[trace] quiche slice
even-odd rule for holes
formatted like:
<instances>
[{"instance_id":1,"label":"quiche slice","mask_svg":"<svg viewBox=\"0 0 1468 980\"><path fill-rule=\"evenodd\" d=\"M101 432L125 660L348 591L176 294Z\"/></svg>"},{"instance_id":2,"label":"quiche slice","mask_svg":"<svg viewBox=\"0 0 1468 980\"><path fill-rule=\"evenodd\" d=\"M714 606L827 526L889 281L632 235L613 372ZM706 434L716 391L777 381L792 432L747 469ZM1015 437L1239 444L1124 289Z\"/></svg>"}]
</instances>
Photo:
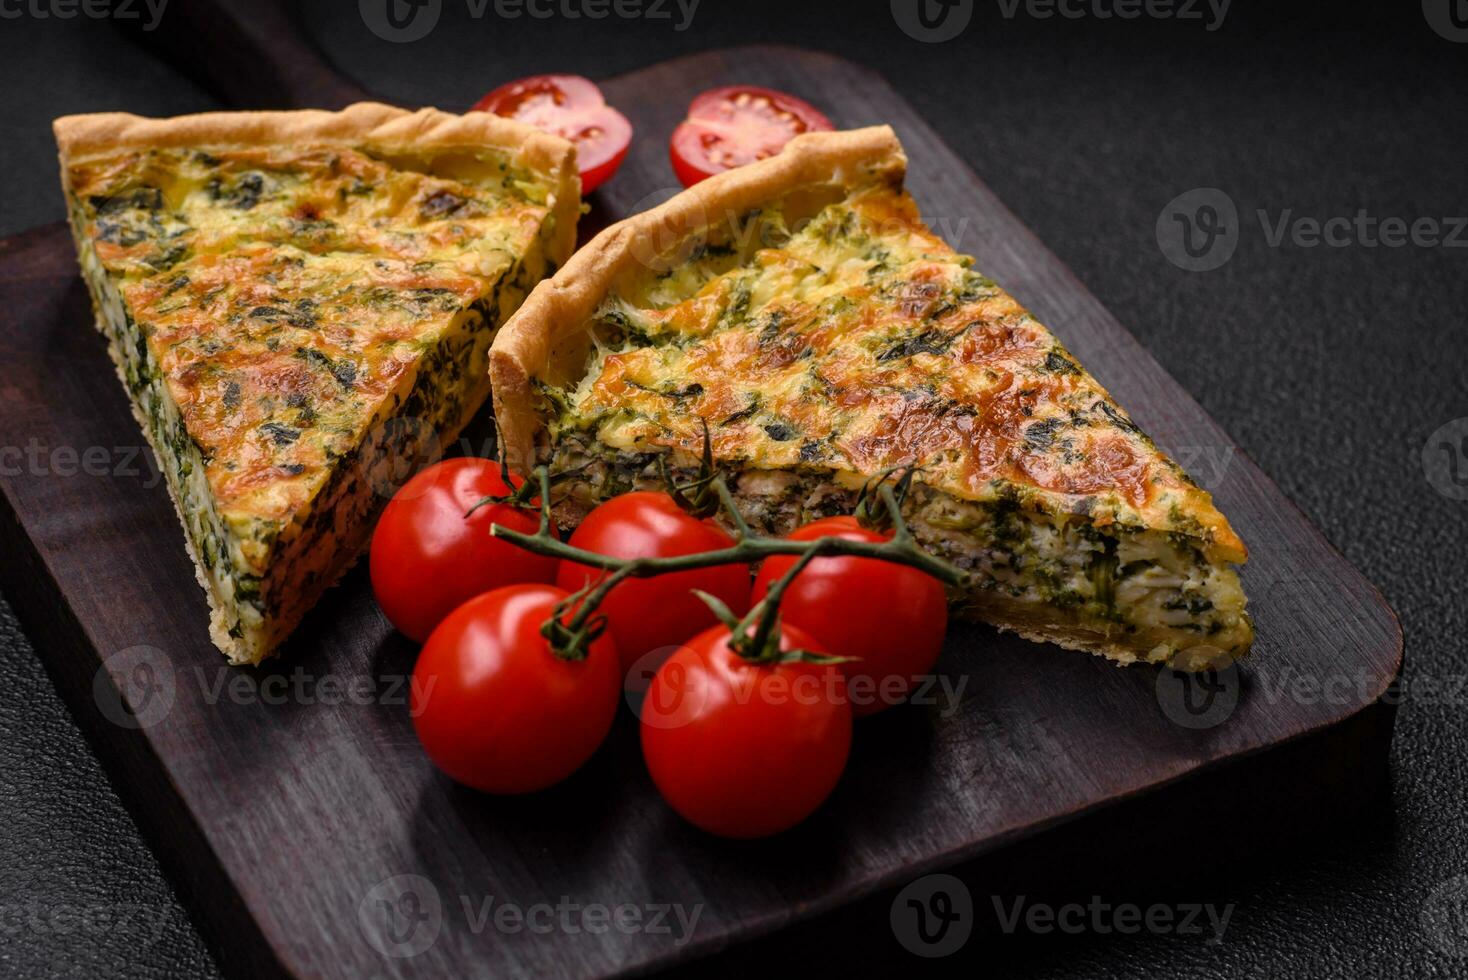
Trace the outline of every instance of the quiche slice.
<instances>
[{"instance_id":1,"label":"quiche slice","mask_svg":"<svg viewBox=\"0 0 1468 980\"><path fill-rule=\"evenodd\" d=\"M566 260L573 248L581 200L571 143L484 112L462 116L364 103L340 111L217 113L156 120L116 113L63 117L54 123L70 220L98 323L144 433L158 458L210 606L212 639L233 663L256 663L273 651L320 596L354 562L407 459L455 436L488 396L487 355L494 333L535 284Z\"/></svg>"},{"instance_id":2,"label":"quiche slice","mask_svg":"<svg viewBox=\"0 0 1468 980\"><path fill-rule=\"evenodd\" d=\"M1121 663L1144 661L1192 669L1248 651L1253 635L1235 565L1246 561L1246 548L1204 491L1153 443L1049 331L925 226L903 186L906 157L889 127L799 136L775 157L719 175L653 209L606 229L533 293L497 337L490 355L496 418L512 466L550 465L566 495L561 514L569 521L599 500L635 487L661 485L660 464L688 476L699 459L706 422L714 454L750 524L778 535L811 518L849 510L862 483L894 466L920 466L905 507L920 544L972 571L974 586L957 599L962 611L1031 638L1104 655Z\"/></svg>"}]
</instances>

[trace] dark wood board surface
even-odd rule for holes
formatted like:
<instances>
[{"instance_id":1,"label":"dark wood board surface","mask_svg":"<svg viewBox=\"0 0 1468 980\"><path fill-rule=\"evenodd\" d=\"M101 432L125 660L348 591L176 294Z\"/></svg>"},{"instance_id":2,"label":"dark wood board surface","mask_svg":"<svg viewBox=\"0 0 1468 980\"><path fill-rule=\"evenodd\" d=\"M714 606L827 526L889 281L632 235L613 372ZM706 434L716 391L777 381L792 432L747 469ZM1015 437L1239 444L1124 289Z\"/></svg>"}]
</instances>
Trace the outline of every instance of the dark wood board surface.
<instances>
[{"instance_id":1,"label":"dark wood board surface","mask_svg":"<svg viewBox=\"0 0 1468 980\"><path fill-rule=\"evenodd\" d=\"M952 685L964 684L957 704L899 709L860 725L848 773L828 804L805 826L769 842L716 841L684 825L658 801L641 765L633 722L626 712L603 751L568 784L533 799L492 799L459 789L435 774L416 746L402 688L415 651L382 620L360 567L309 616L280 659L258 670L228 670L206 636L207 611L179 537L181 533L96 333L65 229L53 225L0 243L0 484L0 578L64 694L88 724L112 772L216 945L226 972L340 976L586 975L647 969L697 956L1178 779L1344 721L1378 698L1400 668L1401 632L1385 603L1187 395L881 79L854 65L810 52L767 48L709 53L608 81L603 88L642 133L623 172L593 200L593 225L657 201L674 186L662 138L682 114L689 92L738 79L792 90L829 109L839 126L892 122L911 157L910 186L926 219L1048 324L1162 446L1190 464L1253 551L1244 578L1259 636L1254 653L1224 696L1238 703L1226 716L1178 716L1169 676L1000 636L986 627L954 627L940 668ZM497 929L492 910L501 906L678 906L698 919L689 936L670 914L666 931ZM115 689L132 701L133 715L118 710ZM372 690L341 692L365 677ZM482 423L469 444L483 450Z\"/></svg>"}]
</instances>

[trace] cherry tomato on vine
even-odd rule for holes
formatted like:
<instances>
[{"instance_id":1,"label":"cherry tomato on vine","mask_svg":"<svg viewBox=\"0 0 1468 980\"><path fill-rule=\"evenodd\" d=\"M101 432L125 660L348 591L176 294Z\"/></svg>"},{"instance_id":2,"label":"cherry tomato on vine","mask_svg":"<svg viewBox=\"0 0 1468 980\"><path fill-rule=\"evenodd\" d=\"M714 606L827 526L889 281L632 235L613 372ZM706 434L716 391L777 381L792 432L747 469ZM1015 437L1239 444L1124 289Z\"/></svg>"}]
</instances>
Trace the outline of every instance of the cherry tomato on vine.
<instances>
[{"instance_id":1,"label":"cherry tomato on vine","mask_svg":"<svg viewBox=\"0 0 1468 980\"><path fill-rule=\"evenodd\" d=\"M642 749L652 780L671 807L696 826L723 837L748 838L767 836L790 828L808 817L832 792L848 759L852 733L851 711L845 697L843 677L834 665L799 660L768 664L751 662L730 647L730 630L721 624L696 636L658 668L640 709ZM795 626L782 627L779 649L821 652L816 640Z\"/></svg>"},{"instance_id":2,"label":"cherry tomato on vine","mask_svg":"<svg viewBox=\"0 0 1468 980\"><path fill-rule=\"evenodd\" d=\"M647 579L630 579L615 586L601 606L622 660L624 673L647 654L665 647L672 648L717 622L715 614L690 590L697 589L719 597L737 616L749 609L750 568L742 564L674 572ZM638 491L615 496L596 507L567 540L574 547L618 558L681 556L726 548L735 544L731 537L711 521L697 519L682 510L670 496L660 492ZM579 590L603 576L601 570L569 561L562 561L556 583L567 591Z\"/></svg>"},{"instance_id":3,"label":"cherry tomato on vine","mask_svg":"<svg viewBox=\"0 0 1468 980\"><path fill-rule=\"evenodd\" d=\"M831 130L835 127L824 114L802 99L771 89L754 86L727 86L704 91L691 102L687 117L674 131L670 144L671 161L680 182L687 188L717 173L777 154L793 137L806 132Z\"/></svg>"},{"instance_id":4,"label":"cherry tomato on vine","mask_svg":"<svg viewBox=\"0 0 1468 980\"><path fill-rule=\"evenodd\" d=\"M606 738L621 699L621 675L613 642L604 635L590 642L584 659L565 659L555 654L540 629L567 593L548 585L513 585L480 595L457 607L428 638L414 669L410 701L415 728L426 753L441 770L460 783L489 793L516 794L541 790L565 779L584 764Z\"/></svg>"},{"instance_id":5,"label":"cherry tomato on vine","mask_svg":"<svg viewBox=\"0 0 1468 980\"><path fill-rule=\"evenodd\" d=\"M596 84L582 76L547 74L526 77L498 87L479 100L472 108L519 120L542 130L568 139L575 144L583 194L588 194L612 176L624 160L631 142L632 126L624 115L608 105Z\"/></svg>"},{"instance_id":6,"label":"cherry tomato on vine","mask_svg":"<svg viewBox=\"0 0 1468 980\"><path fill-rule=\"evenodd\" d=\"M421 643L456 606L476 595L506 585L525 582L552 583L556 576L557 560L530 553L489 535L495 523L532 534L540 524L537 512L507 504L487 504L465 519L466 512L485 496L504 496L523 482L512 474L509 486L503 480L497 462L468 457L444 460L418 473L401 488L385 508L372 537L369 562L374 595L387 617L400 632Z\"/></svg>"},{"instance_id":7,"label":"cherry tomato on vine","mask_svg":"<svg viewBox=\"0 0 1468 980\"><path fill-rule=\"evenodd\" d=\"M943 583L915 568L870 558L830 557L814 559L791 583L782 596L781 607L784 620L807 631L836 655L854 658L840 664L848 680L853 711L857 717L873 714L904 699L918 676L930 673L939 656L947 622L947 605ZM788 535L791 540L811 541L828 536L878 543L891 537L863 527L852 517L839 516L813 521ZM760 601L769 589L796 561L795 557L775 556L765 560L756 578L751 600Z\"/></svg>"}]
</instances>

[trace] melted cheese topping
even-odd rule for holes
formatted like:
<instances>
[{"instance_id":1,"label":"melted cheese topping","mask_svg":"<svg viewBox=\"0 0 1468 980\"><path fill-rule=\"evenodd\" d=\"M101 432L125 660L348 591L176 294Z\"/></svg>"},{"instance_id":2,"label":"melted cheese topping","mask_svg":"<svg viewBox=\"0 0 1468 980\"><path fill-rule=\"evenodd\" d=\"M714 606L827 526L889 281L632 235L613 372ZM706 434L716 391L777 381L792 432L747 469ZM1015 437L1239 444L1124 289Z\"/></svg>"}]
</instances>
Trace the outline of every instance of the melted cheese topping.
<instances>
[{"instance_id":1,"label":"melted cheese topping","mask_svg":"<svg viewBox=\"0 0 1468 980\"><path fill-rule=\"evenodd\" d=\"M918 462L922 482L964 501L1019 499L1031 513L1081 515L1098 526L1117 523L1187 534L1228 560L1243 560L1243 547L1202 490L1144 434L1044 326L925 227L908 195L883 185L826 206L793 233L776 211L747 219L765 247L717 246L661 277L649 272L609 297L597 316L598 347L585 378L575 390L545 392L560 409L552 434L629 453L674 449L696 457L707 422L716 458L744 469L822 471L850 487L889 467Z\"/></svg>"},{"instance_id":2,"label":"melted cheese topping","mask_svg":"<svg viewBox=\"0 0 1468 980\"><path fill-rule=\"evenodd\" d=\"M65 179L79 258L110 353L163 470L211 609L211 635L233 663L258 662L279 644L320 595L361 554L376 513L412 465L430 456L438 438L458 431L488 394L487 359L494 332L553 263L548 246L559 239L546 181L511 169L501 152L490 148L446 150L431 160L383 159L347 147L302 147L122 151L70 165Z\"/></svg>"},{"instance_id":3,"label":"melted cheese topping","mask_svg":"<svg viewBox=\"0 0 1468 980\"><path fill-rule=\"evenodd\" d=\"M358 445L384 402L416 370L419 359L466 316L493 316L496 290L539 235L548 211L545 186L490 161L474 179L451 179L396 166L350 148L306 147L130 151L73 165L67 178L81 231L124 298L126 309L205 463L209 488L227 522L265 544L273 530L307 506L326 481L334 463Z\"/></svg>"}]
</instances>

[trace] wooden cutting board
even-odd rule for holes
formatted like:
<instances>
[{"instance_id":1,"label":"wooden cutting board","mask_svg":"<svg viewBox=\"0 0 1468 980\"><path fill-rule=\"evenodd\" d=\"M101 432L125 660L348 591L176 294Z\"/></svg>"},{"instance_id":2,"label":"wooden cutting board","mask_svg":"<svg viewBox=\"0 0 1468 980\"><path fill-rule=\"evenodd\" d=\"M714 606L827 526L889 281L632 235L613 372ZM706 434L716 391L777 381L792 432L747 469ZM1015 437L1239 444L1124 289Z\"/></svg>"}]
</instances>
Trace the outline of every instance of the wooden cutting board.
<instances>
[{"instance_id":1,"label":"wooden cutting board","mask_svg":"<svg viewBox=\"0 0 1468 980\"><path fill-rule=\"evenodd\" d=\"M64 228L51 225L0 243L0 580L41 655L218 951L224 971L244 976L585 975L655 968L709 952L1001 845L1058 822L1346 720L1376 700L1400 669L1401 634L1391 610L1251 461L886 83L866 70L823 54L766 48L707 53L610 80L603 88L642 133L622 173L593 199L592 226L645 206L673 185L664 142L693 92L721 83L754 82L796 92L828 110L840 127L893 123L912 159L910 186L923 211L963 229L961 247L1053 329L1161 445L1183 458L1219 462L1201 472L1253 554L1244 576L1259 637L1252 660L1204 689L1151 669L1117 669L1096 658L1026 643L984 627L954 626L939 669L961 696L929 707L904 707L860 725L849 769L829 803L802 828L775 840L745 844L712 839L683 824L660 802L645 773L628 712L593 763L562 787L529 799L491 799L453 786L429 766L414 738L402 686L416 653L379 615L361 567L325 597L277 661L257 670L228 670L206 637L206 611L171 508L103 350ZM1328 697L1290 695L1291 678L1334 684ZM489 427L481 420L468 447L482 453Z\"/></svg>"}]
</instances>

